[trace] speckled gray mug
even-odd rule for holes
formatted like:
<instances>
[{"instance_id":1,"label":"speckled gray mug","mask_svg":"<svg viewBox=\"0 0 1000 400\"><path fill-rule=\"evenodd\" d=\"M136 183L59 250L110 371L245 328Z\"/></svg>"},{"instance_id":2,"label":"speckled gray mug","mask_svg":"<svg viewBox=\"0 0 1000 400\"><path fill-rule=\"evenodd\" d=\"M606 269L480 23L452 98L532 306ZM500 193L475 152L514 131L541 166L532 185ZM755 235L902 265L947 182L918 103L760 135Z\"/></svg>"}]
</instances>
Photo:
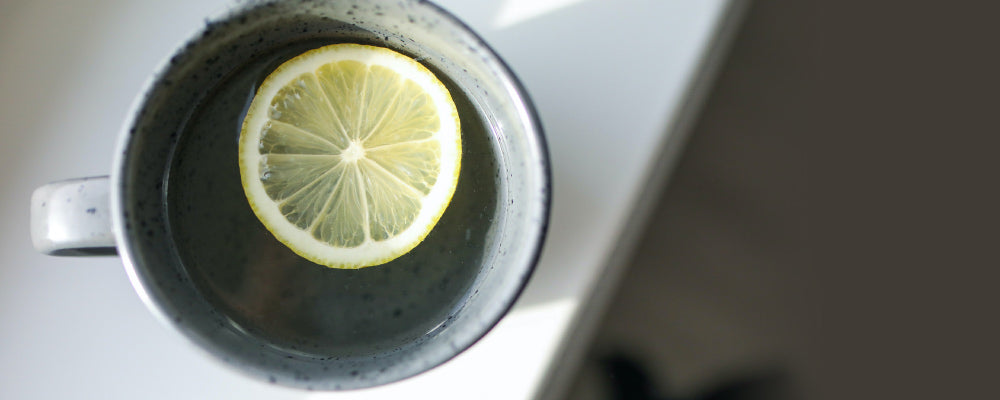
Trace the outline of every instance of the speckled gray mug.
<instances>
[{"instance_id":1,"label":"speckled gray mug","mask_svg":"<svg viewBox=\"0 0 1000 400\"><path fill-rule=\"evenodd\" d=\"M122 131L110 176L57 182L37 189L32 198L32 237L38 251L56 255L120 254L136 292L159 319L220 360L249 375L271 383L318 390L365 388L410 377L447 361L485 335L511 307L533 271L543 242L551 200L548 157L538 118L522 86L498 56L463 23L428 1L369 0L284 0L241 3L210 22L160 67L138 99ZM351 271L326 268L304 261L279 244L254 218L241 191L235 154L239 121L256 84L280 62L312 47L350 41L389 47L415 58L440 76L452 92L463 121L463 165L456 194L440 222L421 245L391 264Z\"/></svg>"}]
</instances>

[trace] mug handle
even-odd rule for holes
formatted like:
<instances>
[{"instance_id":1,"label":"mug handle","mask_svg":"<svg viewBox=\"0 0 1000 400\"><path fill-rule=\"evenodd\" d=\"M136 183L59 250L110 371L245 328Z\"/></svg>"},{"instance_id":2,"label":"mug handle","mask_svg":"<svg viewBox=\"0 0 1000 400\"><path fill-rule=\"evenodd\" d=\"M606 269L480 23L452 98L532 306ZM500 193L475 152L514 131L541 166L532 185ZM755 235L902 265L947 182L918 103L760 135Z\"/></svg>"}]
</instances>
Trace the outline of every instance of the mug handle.
<instances>
[{"instance_id":1,"label":"mug handle","mask_svg":"<svg viewBox=\"0 0 1000 400\"><path fill-rule=\"evenodd\" d=\"M115 239L112 229L110 208L109 177L99 176L54 182L38 188L33 192L31 200L31 236L34 248L41 253L58 256L104 256L117 254Z\"/></svg>"}]
</instances>

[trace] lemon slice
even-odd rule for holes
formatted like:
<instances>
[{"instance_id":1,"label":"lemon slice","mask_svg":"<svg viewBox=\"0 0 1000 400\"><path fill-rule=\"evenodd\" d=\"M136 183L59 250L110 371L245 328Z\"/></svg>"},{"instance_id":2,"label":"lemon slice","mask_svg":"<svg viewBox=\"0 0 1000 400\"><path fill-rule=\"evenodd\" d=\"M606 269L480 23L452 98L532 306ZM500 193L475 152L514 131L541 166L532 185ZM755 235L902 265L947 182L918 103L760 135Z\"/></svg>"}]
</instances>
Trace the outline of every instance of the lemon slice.
<instances>
[{"instance_id":1,"label":"lemon slice","mask_svg":"<svg viewBox=\"0 0 1000 400\"><path fill-rule=\"evenodd\" d=\"M461 147L460 126L456 107L447 89L428 69L407 56L385 48L353 44L336 44L308 51L282 64L265 79L254 97L243 122L239 145L239 164L243 188L250 205L264 226L291 250L310 261L330 267L352 269L386 263L410 251L425 238L443 214L454 193L460 169Z\"/></svg>"}]
</instances>

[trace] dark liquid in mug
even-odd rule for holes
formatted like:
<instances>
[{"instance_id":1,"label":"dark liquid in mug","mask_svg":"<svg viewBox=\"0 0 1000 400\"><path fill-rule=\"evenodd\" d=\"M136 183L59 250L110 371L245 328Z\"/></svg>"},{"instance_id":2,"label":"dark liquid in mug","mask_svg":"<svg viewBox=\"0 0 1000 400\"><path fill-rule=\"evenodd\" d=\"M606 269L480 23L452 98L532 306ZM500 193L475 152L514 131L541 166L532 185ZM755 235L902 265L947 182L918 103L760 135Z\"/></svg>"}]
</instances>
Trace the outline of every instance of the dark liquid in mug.
<instances>
[{"instance_id":1,"label":"dark liquid in mug","mask_svg":"<svg viewBox=\"0 0 1000 400\"><path fill-rule=\"evenodd\" d=\"M387 264L355 270L332 269L304 260L275 239L252 213L242 188L238 165L238 140L243 117L259 83L277 66L300 53L335 42L327 39L294 42L245 64L207 94L188 121L176 146L167 181L167 208L170 230L186 271L205 298L228 318L235 328L291 352L323 356L348 356L393 350L427 334L443 323L462 303L488 254L498 205L499 169L489 130L468 98L444 74L436 74L447 85L457 106L462 126L462 164L456 193L442 218L423 242L407 254Z\"/></svg>"}]
</instances>

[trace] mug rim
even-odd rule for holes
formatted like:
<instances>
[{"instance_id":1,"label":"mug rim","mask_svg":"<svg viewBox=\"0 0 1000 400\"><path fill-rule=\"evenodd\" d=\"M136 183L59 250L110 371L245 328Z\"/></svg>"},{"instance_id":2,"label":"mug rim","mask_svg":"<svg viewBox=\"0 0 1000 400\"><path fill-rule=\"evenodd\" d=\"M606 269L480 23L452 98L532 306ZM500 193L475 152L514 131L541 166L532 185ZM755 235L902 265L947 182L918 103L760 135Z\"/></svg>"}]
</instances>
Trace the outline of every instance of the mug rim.
<instances>
[{"instance_id":1,"label":"mug rim","mask_svg":"<svg viewBox=\"0 0 1000 400\"><path fill-rule=\"evenodd\" d=\"M532 230L537 236L526 263L517 266L523 273L520 280L513 285L503 298L503 303L473 335L472 340L450 351L447 355L414 372L388 376L371 384L344 388L360 388L380 385L412 377L443 364L474 345L493 329L512 308L524 290L540 259L550 223L552 173L548 149L538 112L523 84L506 62L467 24L437 4L423 0L406 0L415 7L422 7L429 13L442 18L458 29L463 37L474 42L478 49L486 53L485 63L501 73L494 78L501 81L508 95L512 96L518 112L518 118L526 128L522 133L526 148L532 152L524 158L537 161L535 172L539 181L536 198L532 197L533 209L538 213L537 228ZM139 134L131 129L144 119L141 112L147 104L149 95L163 84L163 78L173 67L172 58L187 51L192 45L206 40L205 34L211 24L200 27L190 34L163 59L148 77L130 106L118 137L110 177L110 191L112 227L120 256L130 282L142 302L161 323L182 334L191 345L209 353L218 361L218 355L196 341L164 310L160 300L150 293L149 284L138 267L142 261L130 239L133 234L125 226L125 213L127 209L124 186L132 140ZM209 17L207 21L216 22L231 20L239 14L270 3L291 3L291 0L266 0L232 3L223 11ZM247 368L228 362L222 362L244 372ZM289 386L306 388L293 382L280 382Z\"/></svg>"}]
</instances>

